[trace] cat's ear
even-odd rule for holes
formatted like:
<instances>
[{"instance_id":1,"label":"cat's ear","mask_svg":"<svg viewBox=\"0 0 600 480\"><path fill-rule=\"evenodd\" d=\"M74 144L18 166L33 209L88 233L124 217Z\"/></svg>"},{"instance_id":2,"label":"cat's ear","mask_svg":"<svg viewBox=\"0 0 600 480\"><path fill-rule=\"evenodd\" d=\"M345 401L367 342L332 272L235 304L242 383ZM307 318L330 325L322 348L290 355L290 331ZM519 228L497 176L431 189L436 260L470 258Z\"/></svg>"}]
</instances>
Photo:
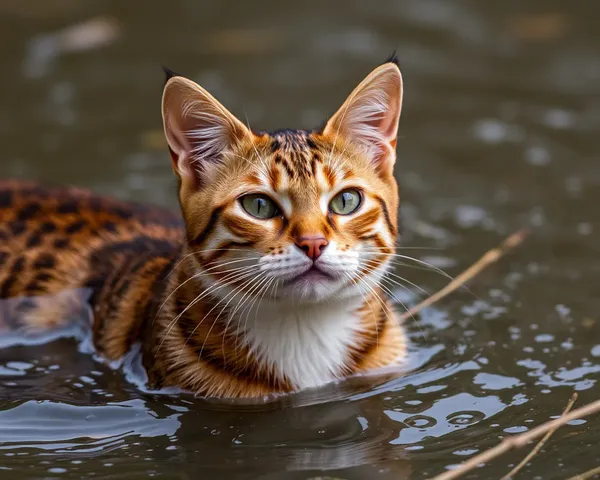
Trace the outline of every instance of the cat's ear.
<instances>
[{"instance_id":1,"label":"cat's ear","mask_svg":"<svg viewBox=\"0 0 600 480\"><path fill-rule=\"evenodd\" d=\"M398 123L401 111L403 90L401 73L396 61L390 61L380 66L370 73L353 91L342 106L327 123L323 130L324 134L331 137L334 142L338 136L362 148L379 171L391 175L395 160Z\"/></svg>"},{"instance_id":2,"label":"cat's ear","mask_svg":"<svg viewBox=\"0 0 600 480\"><path fill-rule=\"evenodd\" d=\"M167 81L164 88L162 102L162 115L165 134L172 158L174 171L185 184L191 188L198 188L209 181L211 173L223 161L223 154L238 142L247 137L251 137L251 131L208 92L194 82L184 77L173 75Z\"/></svg>"}]
</instances>

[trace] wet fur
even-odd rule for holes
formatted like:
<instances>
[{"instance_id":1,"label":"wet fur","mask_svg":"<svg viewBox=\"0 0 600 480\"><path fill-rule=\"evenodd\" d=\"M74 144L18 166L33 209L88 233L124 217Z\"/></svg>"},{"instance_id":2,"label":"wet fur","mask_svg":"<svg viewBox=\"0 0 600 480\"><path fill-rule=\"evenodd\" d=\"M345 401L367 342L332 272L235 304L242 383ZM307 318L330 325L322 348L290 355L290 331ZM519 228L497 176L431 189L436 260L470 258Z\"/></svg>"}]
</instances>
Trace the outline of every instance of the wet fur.
<instances>
[{"instance_id":1,"label":"wet fur","mask_svg":"<svg viewBox=\"0 0 600 480\"><path fill-rule=\"evenodd\" d=\"M94 348L108 360L118 360L139 341L143 360L152 387L178 386L201 395L225 397L253 397L319 386L335 379L399 362L405 354L404 335L379 285L397 236L398 191L392 172L393 161L385 161L395 147L395 132L385 145L369 122L361 126L359 137L369 140L367 149L349 138L336 116L321 131L249 132L218 109L200 118L209 125L201 124L189 138L195 142L183 158L177 151L178 140L169 141L174 170L179 182L181 215L161 209L98 196L81 189L43 186L32 182L0 181L0 299L18 297L39 298L81 288L89 289ZM300 284L292 291L280 290L274 275L285 274L285 262L304 261L293 245L295 239L317 231L328 239L330 256L322 261L325 268L342 269L355 263L359 266L347 281L318 287ZM67 300L42 310L34 301L16 309L0 300L0 330L40 331L58 327L67 322L71 306ZM264 224L249 218L241 211L238 196L254 190L273 192L285 214ZM365 205L351 218L341 218L326 211L327 200L344 185L360 187ZM232 274L237 262L258 264L264 273L262 284L252 283L241 268ZM353 113L356 121L377 116L384 105L366 103ZM360 247L369 245L369 263L360 264ZM230 133L236 140L227 142L222 137ZM198 108L192 103L184 103L184 109ZM180 79L173 73L169 82Z\"/></svg>"}]
</instances>

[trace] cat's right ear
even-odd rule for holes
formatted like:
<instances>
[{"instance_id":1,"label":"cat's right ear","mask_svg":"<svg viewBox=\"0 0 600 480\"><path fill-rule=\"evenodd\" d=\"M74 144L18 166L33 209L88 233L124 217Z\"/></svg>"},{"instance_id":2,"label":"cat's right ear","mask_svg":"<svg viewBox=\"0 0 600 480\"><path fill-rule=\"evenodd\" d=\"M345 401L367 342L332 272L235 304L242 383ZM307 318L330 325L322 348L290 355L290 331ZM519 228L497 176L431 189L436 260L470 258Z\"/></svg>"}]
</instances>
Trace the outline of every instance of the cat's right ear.
<instances>
[{"instance_id":1,"label":"cat's right ear","mask_svg":"<svg viewBox=\"0 0 600 480\"><path fill-rule=\"evenodd\" d=\"M191 189L197 189L210 180L211 175L222 161L224 153L245 137L251 135L249 129L232 114L209 93L194 82L181 76L171 76L165 84L162 101L162 114L164 130L173 162L173 169L184 184Z\"/></svg>"}]
</instances>

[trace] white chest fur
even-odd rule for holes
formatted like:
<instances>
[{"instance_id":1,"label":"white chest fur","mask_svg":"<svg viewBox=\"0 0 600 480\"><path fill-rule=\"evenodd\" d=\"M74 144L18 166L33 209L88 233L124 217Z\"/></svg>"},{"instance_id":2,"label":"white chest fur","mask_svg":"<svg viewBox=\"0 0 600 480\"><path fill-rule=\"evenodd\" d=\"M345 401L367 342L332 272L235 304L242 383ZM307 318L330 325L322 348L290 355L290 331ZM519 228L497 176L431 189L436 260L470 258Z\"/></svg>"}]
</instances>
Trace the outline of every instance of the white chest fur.
<instances>
[{"instance_id":1,"label":"white chest fur","mask_svg":"<svg viewBox=\"0 0 600 480\"><path fill-rule=\"evenodd\" d=\"M238 327L250 349L260 363L288 379L296 389L301 389L319 386L339 378L344 364L348 358L349 347L355 344L357 334L361 327L361 321L355 313L361 302L346 299L342 301L310 305L294 306L282 303L263 305L239 323Z\"/></svg>"}]
</instances>

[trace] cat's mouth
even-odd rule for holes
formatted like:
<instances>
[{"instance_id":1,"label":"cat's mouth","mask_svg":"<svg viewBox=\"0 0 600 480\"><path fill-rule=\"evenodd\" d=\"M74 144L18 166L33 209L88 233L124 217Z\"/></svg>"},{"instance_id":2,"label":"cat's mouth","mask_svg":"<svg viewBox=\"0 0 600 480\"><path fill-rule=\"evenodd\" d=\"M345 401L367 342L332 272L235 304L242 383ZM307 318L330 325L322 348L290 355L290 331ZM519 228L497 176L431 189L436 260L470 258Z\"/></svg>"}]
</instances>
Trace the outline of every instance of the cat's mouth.
<instances>
[{"instance_id":1,"label":"cat's mouth","mask_svg":"<svg viewBox=\"0 0 600 480\"><path fill-rule=\"evenodd\" d=\"M285 281L285 285L290 285L298 282L315 281L332 280L333 276L329 273L325 272L315 265L313 264L309 269L298 275L290 279Z\"/></svg>"}]
</instances>

